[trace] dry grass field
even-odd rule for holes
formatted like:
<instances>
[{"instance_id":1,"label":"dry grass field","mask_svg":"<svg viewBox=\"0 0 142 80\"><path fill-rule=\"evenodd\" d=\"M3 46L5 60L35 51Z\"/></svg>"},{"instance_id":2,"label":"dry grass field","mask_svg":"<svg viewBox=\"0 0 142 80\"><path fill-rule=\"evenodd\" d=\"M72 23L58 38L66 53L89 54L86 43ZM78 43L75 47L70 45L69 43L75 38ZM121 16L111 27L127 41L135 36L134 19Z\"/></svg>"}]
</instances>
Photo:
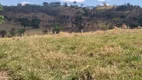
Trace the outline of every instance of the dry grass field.
<instances>
[{"instance_id":1,"label":"dry grass field","mask_svg":"<svg viewBox=\"0 0 142 80\"><path fill-rule=\"evenodd\" d=\"M142 80L142 29L132 29L134 30L126 29L127 30L120 29L116 29L118 30L114 30L91 32L81 34L79 33L74 33L70 34L61 32L61 33L57 35L53 35L25 36L21 38L19 37L10 38L6 38L0 39L0 73L4 72L6 74L13 80Z\"/></svg>"}]
</instances>

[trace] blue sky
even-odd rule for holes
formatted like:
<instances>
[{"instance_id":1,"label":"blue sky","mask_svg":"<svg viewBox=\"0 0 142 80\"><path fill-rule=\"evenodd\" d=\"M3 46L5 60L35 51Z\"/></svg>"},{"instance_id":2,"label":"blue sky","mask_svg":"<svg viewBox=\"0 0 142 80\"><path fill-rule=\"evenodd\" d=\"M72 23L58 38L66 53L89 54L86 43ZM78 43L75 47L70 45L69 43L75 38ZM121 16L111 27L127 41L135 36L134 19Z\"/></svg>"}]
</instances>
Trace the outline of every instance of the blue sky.
<instances>
[{"instance_id":1,"label":"blue sky","mask_svg":"<svg viewBox=\"0 0 142 80\"><path fill-rule=\"evenodd\" d=\"M69 2L76 1L80 3L84 3L85 5L92 6L99 5L100 4L104 1L111 5L118 5L126 3L132 3L130 4L138 5L142 6L142 0L0 0L0 4L5 5L16 5L17 3L24 2L28 2L32 4L42 4L44 2L52 2L59 1L63 3L64 2Z\"/></svg>"}]
</instances>

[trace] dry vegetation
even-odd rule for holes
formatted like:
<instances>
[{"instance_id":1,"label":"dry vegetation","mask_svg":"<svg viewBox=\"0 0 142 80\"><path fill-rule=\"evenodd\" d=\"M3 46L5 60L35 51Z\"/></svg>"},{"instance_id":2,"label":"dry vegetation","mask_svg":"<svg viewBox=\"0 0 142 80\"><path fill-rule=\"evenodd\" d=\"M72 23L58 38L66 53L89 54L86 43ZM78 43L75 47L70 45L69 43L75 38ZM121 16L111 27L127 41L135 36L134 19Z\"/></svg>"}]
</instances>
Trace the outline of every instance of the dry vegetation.
<instances>
[{"instance_id":1,"label":"dry vegetation","mask_svg":"<svg viewBox=\"0 0 142 80\"><path fill-rule=\"evenodd\" d=\"M8 38L0 39L0 70L8 72L9 76L14 80L69 80L141 80L142 78L142 29L137 29L133 30L127 29L124 30L120 29L113 29L115 30L104 31L90 32L81 34L79 33L74 33L70 34L61 32L60 34L56 35L31 36L25 36L21 38L17 37L13 38Z\"/></svg>"}]
</instances>

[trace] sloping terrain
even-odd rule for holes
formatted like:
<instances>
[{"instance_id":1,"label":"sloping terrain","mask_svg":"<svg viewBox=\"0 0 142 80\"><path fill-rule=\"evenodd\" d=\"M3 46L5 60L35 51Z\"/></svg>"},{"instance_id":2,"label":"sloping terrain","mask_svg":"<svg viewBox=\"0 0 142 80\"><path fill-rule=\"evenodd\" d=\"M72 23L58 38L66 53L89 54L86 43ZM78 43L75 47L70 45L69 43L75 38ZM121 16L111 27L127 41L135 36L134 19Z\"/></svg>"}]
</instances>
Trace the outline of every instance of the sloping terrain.
<instances>
[{"instance_id":1,"label":"sloping terrain","mask_svg":"<svg viewBox=\"0 0 142 80\"><path fill-rule=\"evenodd\" d=\"M1 24L0 25L0 30L4 30L9 31L10 28L15 28L17 29L25 27L30 27L31 31L32 31L33 28L42 29L42 31L47 30L48 32L52 32L56 29L57 25L60 31L73 32L80 32L82 28L86 32L100 30L106 30L114 28L114 26L121 27L123 23L124 24L128 25L126 26L132 29L137 27L140 26L141 28L142 24L142 19L141 15L142 13L142 9L140 6L136 5L126 4L115 6L94 6L90 7L88 6L82 7L75 5L68 6L62 5L58 3L54 2L55 3L51 3L44 5L36 5L34 4L22 6L19 5L15 6L3 6L3 9L0 13L2 15L5 17L5 23ZM36 19L35 18L39 20L38 27L34 24L33 26L34 20L33 22L31 21ZM13 24L15 25L11 25L11 23ZM23 19L24 17L24 21Z\"/></svg>"},{"instance_id":2,"label":"sloping terrain","mask_svg":"<svg viewBox=\"0 0 142 80\"><path fill-rule=\"evenodd\" d=\"M82 34L78 33L74 33L70 34L66 33L61 33L57 35L53 35L33 36L25 36L21 38L19 37L10 38L6 38L0 39L0 72L2 71L6 71L13 80L68 80L141 80L142 78L142 35L142 29L126 30L119 29L115 30L103 31L99 31L92 33L90 32Z\"/></svg>"}]
</instances>

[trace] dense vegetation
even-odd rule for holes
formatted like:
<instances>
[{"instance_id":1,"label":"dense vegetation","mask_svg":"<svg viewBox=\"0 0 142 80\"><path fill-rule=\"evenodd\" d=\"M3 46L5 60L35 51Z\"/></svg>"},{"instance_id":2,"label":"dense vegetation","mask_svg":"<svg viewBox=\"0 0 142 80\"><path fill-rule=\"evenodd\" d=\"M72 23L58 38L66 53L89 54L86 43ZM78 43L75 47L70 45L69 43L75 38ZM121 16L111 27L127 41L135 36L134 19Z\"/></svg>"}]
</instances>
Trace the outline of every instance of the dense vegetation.
<instances>
[{"instance_id":1,"label":"dense vegetation","mask_svg":"<svg viewBox=\"0 0 142 80\"><path fill-rule=\"evenodd\" d=\"M4 20L4 18L1 14L0 17L0 25ZM0 4L0 12L2 10L2 6Z\"/></svg>"},{"instance_id":2,"label":"dense vegetation","mask_svg":"<svg viewBox=\"0 0 142 80\"><path fill-rule=\"evenodd\" d=\"M25 36L21 38L16 37L12 38L8 38L0 39L0 71L4 71L8 73L12 80L142 80L142 35L142 30L140 29L128 30L116 29L118 30L102 31L98 31L94 33L89 33L79 34L75 33L71 34L65 33L61 33L57 35L32 36L28 37Z\"/></svg>"},{"instance_id":3,"label":"dense vegetation","mask_svg":"<svg viewBox=\"0 0 142 80\"><path fill-rule=\"evenodd\" d=\"M3 11L1 12L5 17L5 21L8 22L16 23L18 25L20 24L24 29L27 28L39 28L43 29L43 32L49 32L53 31L54 32L64 31L71 32L90 31L103 30L112 29L114 26L121 27L122 24L126 24L128 28L135 28L139 26L141 27L142 25L142 8L139 6L132 5L128 3L128 4L121 5L117 6L109 6L104 4L104 6L95 6L90 7L86 6L84 7L82 3L80 7L75 1L71 6L66 5L68 4L66 3L62 4L59 2L54 2L50 3L44 2L43 5L38 5L28 4L24 6L23 7L20 3L16 6L3 6Z\"/></svg>"}]
</instances>

